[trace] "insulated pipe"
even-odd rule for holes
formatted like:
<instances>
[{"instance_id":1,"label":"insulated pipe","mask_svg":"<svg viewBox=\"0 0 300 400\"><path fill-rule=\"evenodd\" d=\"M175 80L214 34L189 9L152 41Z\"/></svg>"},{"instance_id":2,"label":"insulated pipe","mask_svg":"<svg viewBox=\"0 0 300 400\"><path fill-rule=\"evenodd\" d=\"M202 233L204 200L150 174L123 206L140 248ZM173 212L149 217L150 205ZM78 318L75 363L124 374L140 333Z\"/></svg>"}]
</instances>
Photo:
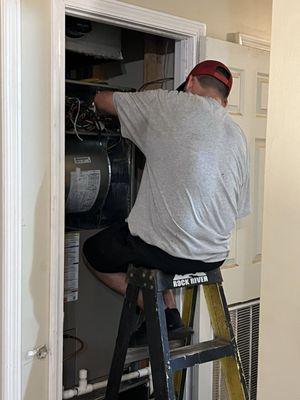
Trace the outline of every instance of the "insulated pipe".
<instances>
[{"instance_id":1,"label":"insulated pipe","mask_svg":"<svg viewBox=\"0 0 300 400\"><path fill-rule=\"evenodd\" d=\"M99 382L92 384L87 384L87 370L83 369L79 371L79 385L73 389L63 390L63 399L70 399L76 396L84 395L85 394L90 393L96 390L101 389L106 387L108 382L107 380ZM144 377L149 376L151 377L151 367L148 367L122 375L121 382Z\"/></svg>"}]
</instances>

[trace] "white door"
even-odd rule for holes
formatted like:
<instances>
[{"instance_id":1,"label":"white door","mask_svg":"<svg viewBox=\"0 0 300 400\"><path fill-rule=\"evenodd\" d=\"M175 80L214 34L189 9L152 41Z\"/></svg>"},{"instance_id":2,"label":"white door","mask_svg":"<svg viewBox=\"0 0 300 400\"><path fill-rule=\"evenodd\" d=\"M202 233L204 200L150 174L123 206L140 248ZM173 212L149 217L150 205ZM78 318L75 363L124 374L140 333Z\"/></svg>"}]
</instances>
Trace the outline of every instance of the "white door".
<instances>
[{"instance_id":1,"label":"white door","mask_svg":"<svg viewBox=\"0 0 300 400\"><path fill-rule=\"evenodd\" d=\"M201 42L201 60L208 59L217 59L225 63L231 70L233 74L233 87L229 99L229 112L234 120L240 125L246 135L250 151L251 191L251 205L252 211L251 215L238 221L232 240L231 251L227 265L223 270L224 284L228 303L231 304L256 298L260 296L260 278L261 256L263 189L266 125L268 90L269 56L269 52L211 38L203 38Z\"/></svg>"},{"instance_id":2,"label":"white door","mask_svg":"<svg viewBox=\"0 0 300 400\"><path fill-rule=\"evenodd\" d=\"M238 221L233 234L229 258L222 270L225 291L228 304L233 304L258 298L260 293L262 220L265 148L268 90L269 52L207 37L201 39L200 60L211 59L219 60L228 66L233 74L233 87L229 99L229 111L232 117L241 127L246 135L250 151L251 195L251 205L252 211L251 215ZM212 400L211 382L212 376L212 365L204 365L200 367L198 388L194 394L201 400ZM204 298L201 294L200 307L200 325L199 334L201 340L208 340L212 336Z\"/></svg>"}]
</instances>

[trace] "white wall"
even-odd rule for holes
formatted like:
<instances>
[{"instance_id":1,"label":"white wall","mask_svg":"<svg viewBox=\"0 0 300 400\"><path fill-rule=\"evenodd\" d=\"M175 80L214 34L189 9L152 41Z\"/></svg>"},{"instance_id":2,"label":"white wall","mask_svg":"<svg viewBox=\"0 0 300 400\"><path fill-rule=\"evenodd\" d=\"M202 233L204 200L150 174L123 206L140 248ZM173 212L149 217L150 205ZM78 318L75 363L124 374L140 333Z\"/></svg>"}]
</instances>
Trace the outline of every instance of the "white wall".
<instances>
[{"instance_id":1,"label":"white wall","mask_svg":"<svg viewBox=\"0 0 300 400\"><path fill-rule=\"evenodd\" d=\"M299 292L300 283L300 163L299 151L300 147L300 122L299 115L300 93L300 76L299 72L300 58L300 0L274 0L271 61L271 70L267 140L264 217L262 283L261 297L262 301L261 316L260 355L258 400L300 399L299 376L300 342L300 299Z\"/></svg>"},{"instance_id":2,"label":"white wall","mask_svg":"<svg viewBox=\"0 0 300 400\"><path fill-rule=\"evenodd\" d=\"M27 361L25 356L25 352L48 342L48 327L49 313L48 309L49 295L49 266L50 242L49 237L50 227L50 92L50 1L30 0L22 0L22 7L22 170L22 211L22 239L23 243L22 256L23 269L22 284L22 348L23 352L22 365L23 400L44 399L47 388L47 371L48 361L44 360ZM34 302L33 298L38 298L40 302Z\"/></svg>"},{"instance_id":3,"label":"white wall","mask_svg":"<svg viewBox=\"0 0 300 400\"><path fill-rule=\"evenodd\" d=\"M272 0L188 0L184 1L180 0L124 0L125 2L165 12L182 17L199 21L207 24L207 35L216 38L226 40L227 33L240 32L260 37L266 39L270 39L271 27Z\"/></svg>"}]
</instances>

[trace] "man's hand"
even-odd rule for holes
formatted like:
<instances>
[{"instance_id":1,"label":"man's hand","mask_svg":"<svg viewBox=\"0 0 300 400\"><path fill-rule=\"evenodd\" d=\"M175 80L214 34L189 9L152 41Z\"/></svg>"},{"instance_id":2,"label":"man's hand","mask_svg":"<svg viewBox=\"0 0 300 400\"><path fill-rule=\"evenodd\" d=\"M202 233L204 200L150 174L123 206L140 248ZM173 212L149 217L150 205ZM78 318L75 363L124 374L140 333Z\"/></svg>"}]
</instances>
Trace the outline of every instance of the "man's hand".
<instances>
[{"instance_id":1,"label":"man's hand","mask_svg":"<svg viewBox=\"0 0 300 400\"><path fill-rule=\"evenodd\" d=\"M97 109L106 113L113 115L117 115L116 109L113 102L113 92L111 91L100 91L102 92L97 92L97 93L94 99L94 103Z\"/></svg>"}]
</instances>

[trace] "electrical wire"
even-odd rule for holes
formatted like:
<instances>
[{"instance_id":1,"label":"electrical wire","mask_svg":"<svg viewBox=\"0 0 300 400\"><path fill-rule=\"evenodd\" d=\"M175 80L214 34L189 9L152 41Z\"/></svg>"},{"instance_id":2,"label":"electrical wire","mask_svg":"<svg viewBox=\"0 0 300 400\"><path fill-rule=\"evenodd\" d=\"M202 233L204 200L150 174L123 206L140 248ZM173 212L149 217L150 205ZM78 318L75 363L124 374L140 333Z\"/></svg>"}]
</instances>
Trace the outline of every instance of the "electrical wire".
<instances>
[{"instance_id":1,"label":"electrical wire","mask_svg":"<svg viewBox=\"0 0 300 400\"><path fill-rule=\"evenodd\" d=\"M77 137L80 141L84 141L83 140L80 136L77 129L77 124L80 112L81 105L80 100L79 98L73 98L77 101L78 105L77 113L75 118L73 121L73 117L71 113L70 116L70 121L73 123L74 131Z\"/></svg>"},{"instance_id":2,"label":"electrical wire","mask_svg":"<svg viewBox=\"0 0 300 400\"><path fill-rule=\"evenodd\" d=\"M138 90L139 91L143 91L147 86L157 83L165 83L163 82L174 80L174 77L169 77L167 78L162 78L155 80L144 83Z\"/></svg>"},{"instance_id":3,"label":"electrical wire","mask_svg":"<svg viewBox=\"0 0 300 400\"><path fill-rule=\"evenodd\" d=\"M120 127L118 122L117 124L117 119L110 116L99 114L99 112L96 112L95 107L93 107L93 103L85 102L80 102L79 98L73 97L66 97L66 131L71 130L75 133L80 140L83 139L78 135L80 130L80 134L95 132L101 135L115 136L120 134Z\"/></svg>"},{"instance_id":4,"label":"electrical wire","mask_svg":"<svg viewBox=\"0 0 300 400\"><path fill-rule=\"evenodd\" d=\"M66 361L72 358L77 355L84 350L85 346L84 342L79 338L75 336L68 334L64 334L63 337L65 339L72 339L76 341L80 344L80 347L73 352L64 357L63 361L65 362Z\"/></svg>"},{"instance_id":5,"label":"electrical wire","mask_svg":"<svg viewBox=\"0 0 300 400\"><path fill-rule=\"evenodd\" d=\"M119 145L122 141L122 137L121 136L119 137L117 142L109 146L107 146L107 151L108 153L111 152L112 149Z\"/></svg>"},{"instance_id":6,"label":"electrical wire","mask_svg":"<svg viewBox=\"0 0 300 400\"><path fill-rule=\"evenodd\" d=\"M160 83L162 84L161 87L163 87L163 83L174 80L174 77L166 77L167 72L168 54L169 44L169 40L166 41L166 42L164 58L163 74L163 78L161 78L151 81L145 83L136 91L142 91L148 86L156 83Z\"/></svg>"},{"instance_id":7,"label":"electrical wire","mask_svg":"<svg viewBox=\"0 0 300 400\"><path fill-rule=\"evenodd\" d=\"M166 40L166 44L165 48L164 61L163 74L163 78L166 78L167 72L168 55L169 40L167 38Z\"/></svg>"}]
</instances>

